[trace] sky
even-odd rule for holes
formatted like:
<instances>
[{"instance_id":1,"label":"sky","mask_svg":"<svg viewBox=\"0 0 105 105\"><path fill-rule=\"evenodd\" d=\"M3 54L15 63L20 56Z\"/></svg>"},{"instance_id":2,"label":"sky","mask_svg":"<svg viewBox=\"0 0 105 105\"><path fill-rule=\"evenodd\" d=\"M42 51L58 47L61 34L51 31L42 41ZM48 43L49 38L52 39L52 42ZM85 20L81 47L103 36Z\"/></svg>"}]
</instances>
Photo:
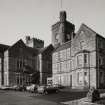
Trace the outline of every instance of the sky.
<instances>
[{"instance_id":1,"label":"sky","mask_svg":"<svg viewBox=\"0 0 105 105\"><path fill-rule=\"evenodd\" d=\"M62 0L62 7L61 4L61 0L0 0L0 44L4 44L11 45L13 44L20 39L23 39L25 42L25 36L35 37L40 39L44 40L45 44L45 46L49 45L51 42L51 26L57 22L58 20L59 22L59 13L61 10L65 10L67 14L67 20L74 24L76 29L75 32L77 32L78 31L81 24L83 23L87 25L87 26L91 28L96 32L105 37L105 0Z\"/></svg>"}]
</instances>

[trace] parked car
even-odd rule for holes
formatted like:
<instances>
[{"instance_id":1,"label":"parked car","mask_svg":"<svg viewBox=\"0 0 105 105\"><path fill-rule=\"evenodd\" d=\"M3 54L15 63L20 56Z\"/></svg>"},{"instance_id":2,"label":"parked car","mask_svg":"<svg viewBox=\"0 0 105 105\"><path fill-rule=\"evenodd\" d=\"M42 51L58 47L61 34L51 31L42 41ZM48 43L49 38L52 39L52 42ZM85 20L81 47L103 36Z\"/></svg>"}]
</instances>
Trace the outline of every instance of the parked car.
<instances>
[{"instance_id":1,"label":"parked car","mask_svg":"<svg viewBox=\"0 0 105 105\"><path fill-rule=\"evenodd\" d=\"M11 89L13 90L16 90L17 86L18 85L14 85L14 87L13 85Z\"/></svg>"},{"instance_id":2,"label":"parked car","mask_svg":"<svg viewBox=\"0 0 105 105\"><path fill-rule=\"evenodd\" d=\"M39 86L37 90L39 92L37 93L43 94L56 93L60 90L59 89L51 86Z\"/></svg>"},{"instance_id":3,"label":"parked car","mask_svg":"<svg viewBox=\"0 0 105 105\"><path fill-rule=\"evenodd\" d=\"M57 88L62 89L65 87L59 84L53 84L53 87Z\"/></svg>"},{"instance_id":4,"label":"parked car","mask_svg":"<svg viewBox=\"0 0 105 105\"><path fill-rule=\"evenodd\" d=\"M26 89L27 88L23 85L19 85L14 88L16 91L25 91Z\"/></svg>"},{"instance_id":5,"label":"parked car","mask_svg":"<svg viewBox=\"0 0 105 105\"><path fill-rule=\"evenodd\" d=\"M16 90L14 89L18 86L16 85L12 86L7 86L3 88L6 90Z\"/></svg>"},{"instance_id":6,"label":"parked car","mask_svg":"<svg viewBox=\"0 0 105 105\"><path fill-rule=\"evenodd\" d=\"M3 90L10 90L10 87L8 86L1 86L0 89Z\"/></svg>"},{"instance_id":7,"label":"parked car","mask_svg":"<svg viewBox=\"0 0 105 105\"><path fill-rule=\"evenodd\" d=\"M30 84L32 85L26 86L26 90L30 92L35 92L37 89L38 85L34 84Z\"/></svg>"}]
</instances>

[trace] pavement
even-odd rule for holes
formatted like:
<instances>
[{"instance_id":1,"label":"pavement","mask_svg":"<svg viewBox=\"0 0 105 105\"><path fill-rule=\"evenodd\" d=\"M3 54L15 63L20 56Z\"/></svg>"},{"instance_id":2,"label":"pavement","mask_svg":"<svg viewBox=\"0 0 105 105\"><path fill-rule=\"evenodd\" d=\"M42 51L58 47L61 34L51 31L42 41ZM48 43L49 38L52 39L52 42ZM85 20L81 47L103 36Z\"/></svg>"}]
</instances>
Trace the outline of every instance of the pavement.
<instances>
[{"instance_id":1,"label":"pavement","mask_svg":"<svg viewBox=\"0 0 105 105\"><path fill-rule=\"evenodd\" d=\"M105 89L104 92L100 93L100 100L99 100L95 102L94 103L90 102L87 101L87 97L86 97L79 99L75 99L70 101L62 102L61 103L65 105L105 105Z\"/></svg>"},{"instance_id":2,"label":"pavement","mask_svg":"<svg viewBox=\"0 0 105 105\"><path fill-rule=\"evenodd\" d=\"M84 102L82 101L86 95L87 91L82 90L78 90L62 89L60 92L52 94L44 95L32 93L27 92L9 91L4 91L0 90L0 105L63 105L61 104L65 105L63 104L68 105L77 105L77 102L82 102L80 105L97 105L92 103L90 104L89 104L85 102L85 104L82 103ZM105 105L105 92L104 90L101 94L101 100L98 102L96 103L100 104L100 103L104 105Z\"/></svg>"}]
</instances>

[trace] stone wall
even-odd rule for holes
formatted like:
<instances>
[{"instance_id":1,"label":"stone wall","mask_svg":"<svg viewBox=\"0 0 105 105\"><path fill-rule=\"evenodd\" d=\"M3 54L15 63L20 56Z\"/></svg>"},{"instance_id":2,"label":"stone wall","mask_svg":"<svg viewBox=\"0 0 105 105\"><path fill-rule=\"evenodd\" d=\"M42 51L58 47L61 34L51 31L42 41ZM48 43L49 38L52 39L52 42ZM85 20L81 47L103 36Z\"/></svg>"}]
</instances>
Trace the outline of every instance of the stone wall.
<instances>
[{"instance_id":1,"label":"stone wall","mask_svg":"<svg viewBox=\"0 0 105 105\"><path fill-rule=\"evenodd\" d=\"M97 65L97 68L96 66L97 70L97 88L105 88L105 84L104 86L105 82L105 61L104 63L105 59L105 38L101 37L103 36L97 35L96 39L97 37L97 43L95 44L97 44L96 48L97 46L96 59L97 63L96 61Z\"/></svg>"}]
</instances>

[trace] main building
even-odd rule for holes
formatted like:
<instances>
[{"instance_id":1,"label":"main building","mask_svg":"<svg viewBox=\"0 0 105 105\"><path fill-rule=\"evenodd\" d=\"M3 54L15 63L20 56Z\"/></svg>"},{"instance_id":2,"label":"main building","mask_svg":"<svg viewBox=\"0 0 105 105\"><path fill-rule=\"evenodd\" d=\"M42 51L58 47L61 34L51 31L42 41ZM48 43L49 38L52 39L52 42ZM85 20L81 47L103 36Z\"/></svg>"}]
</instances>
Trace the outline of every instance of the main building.
<instances>
[{"instance_id":1,"label":"main building","mask_svg":"<svg viewBox=\"0 0 105 105\"><path fill-rule=\"evenodd\" d=\"M84 24L82 24L79 30L75 34L75 26L71 23L67 21L66 17L66 13L65 11L61 11L60 14L60 21L53 25L52 28L52 43L55 49L54 50L52 56L52 70L53 74L52 81L53 79L53 84L59 84L64 86L68 86L72 88L88 88L92 87L99 88L105 88L105 46L105 38L104 38L94 31L88 27Z\"/></svg>"}]
</instances>

